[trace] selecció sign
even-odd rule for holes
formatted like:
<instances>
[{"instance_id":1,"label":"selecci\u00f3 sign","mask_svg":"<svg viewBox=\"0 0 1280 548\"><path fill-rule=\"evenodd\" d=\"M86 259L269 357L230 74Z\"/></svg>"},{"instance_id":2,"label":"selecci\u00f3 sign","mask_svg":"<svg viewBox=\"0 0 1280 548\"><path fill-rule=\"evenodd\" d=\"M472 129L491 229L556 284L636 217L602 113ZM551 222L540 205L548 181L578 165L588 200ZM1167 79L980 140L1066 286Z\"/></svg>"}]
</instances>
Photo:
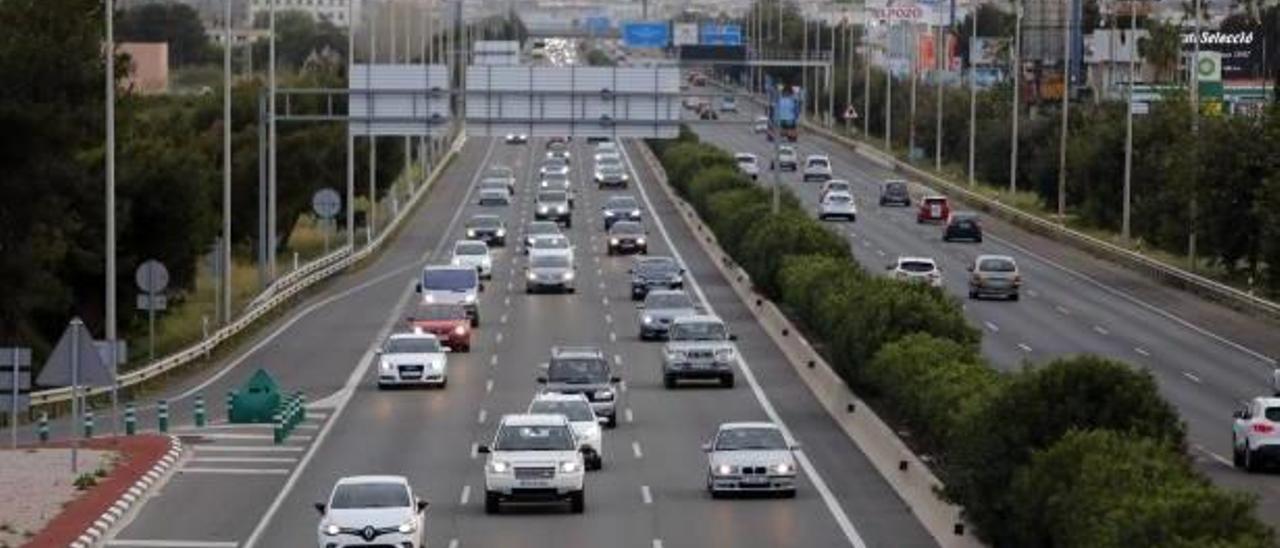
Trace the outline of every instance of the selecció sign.
<instances>
[{"instance_id":1,"label":"selecci\u00f3 sign","mask_svg":"<svg viewBox=\"0 0 1280 548\"><path fill-rule=\"evenodd\" d=\"M1264 55L1263 51L1264 33L1259 27L1251 27L1226 30L1202 30L1198 33L1184 30L1181 34L1181 48L1184 55L1190 55L1195 49L1198 40L1201 52L1214 52L1221 55L1221 74L1223 80L1248 80L1266 77L1262 62Z\"/></svg>"}]
</instances>

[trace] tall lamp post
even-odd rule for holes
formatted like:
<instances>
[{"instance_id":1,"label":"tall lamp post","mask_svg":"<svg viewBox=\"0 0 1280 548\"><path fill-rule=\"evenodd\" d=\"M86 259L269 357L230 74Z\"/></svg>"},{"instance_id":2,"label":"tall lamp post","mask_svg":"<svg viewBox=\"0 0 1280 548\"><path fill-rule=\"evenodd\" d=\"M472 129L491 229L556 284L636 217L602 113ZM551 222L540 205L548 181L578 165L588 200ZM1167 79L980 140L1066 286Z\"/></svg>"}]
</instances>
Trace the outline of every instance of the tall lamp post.
<instances>
[{"instance_id":1,"label":"tall lamp post","mask_svg":"<svg viewBox=\"0 0 1280 548\"><path fill-rule=\"evenodd\" d=\"M104 17L105 21L106 60L105 83L106 144L105 163L106 241L105 245L106 263L105 273L106 283L105 337L110 346L111 360L110 366L113 373L112 396L113 433L118 434L118 383L114 379L114 373L119 360L115 354L117 350L117 315L116 286L117 282L115 216L115 86L114 31L113 27L114 9L113 0L106 0ZM78 395L72 394L73 401Z\"/></svg>"}]
</instances>

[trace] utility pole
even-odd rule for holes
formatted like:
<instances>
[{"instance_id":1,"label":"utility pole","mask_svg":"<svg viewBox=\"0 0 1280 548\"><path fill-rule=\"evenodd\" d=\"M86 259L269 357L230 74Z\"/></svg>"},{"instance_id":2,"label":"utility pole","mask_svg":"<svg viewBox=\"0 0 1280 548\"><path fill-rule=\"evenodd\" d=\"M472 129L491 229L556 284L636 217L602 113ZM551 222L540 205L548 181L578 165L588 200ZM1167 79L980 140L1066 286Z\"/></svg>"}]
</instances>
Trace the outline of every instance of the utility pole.
<instances>
[{"instance_id":1,"label":"utility pole","mask_svg":"<svg viewBox=\"0 0 1280 548\"><path fill-rule=\"evenodd\" d=\"M106 141L105 162L106 241L105 245L106 263L105 272L106 284L105 337L111 349L111 369L113 373L112 398L113 433L118 434L118 381L114 380L114 373L119 362L116 352L118 347L116 343L117 335L117 273L115 205L115 91L114 27L113 29L114 7L113 0L106 0L105 9L105 45L106 61L105 84ZM77 397L73 392L73 402ZM16 417L11 417L11 421L16 421Z\"/></svg>"},{"instance_id":2,"label":"utility pole","mask_svg":"<svg viewBox=\"0 0 1280 548\"><path fill-rule=\"evenodd\" d=\"M1059 166L1057 196L1057 213L1060 223L1065 224L1065 210L1067 170L1066 161L1071 83L1070 63L1071 59L1071 13L1064 13L1064 45L1061 124L1059 150ZM1068 2L1064 7L1064 12L1069 12L1071 8Z\"/></svg>"},{"instance_id":3,"label":"utility pole","mask_svg":"<svg viewBox=\"0 0 1280 548\"><path fill-rule=\"evenodd\" d=\"M231 61L232 37L232 1L226 0L224 15L224 51L223 148L223 221L221 246L223 291L220 296L224 322L229 322L231 317L231 271L231 189L232 175L231 149L232 105L231 97L232 87Z\"/></svg>"},{"instance_id":4,"label":"utility pole","mask_svg":"<svg viewBox=\"0 0 1280 548\"><path fill-rule=\"evenodd\" d=\"M375 97L371 92L372 80L372 67L376 62L377 33L378 21L377 15L370 14L369 49L370 59L367 68L367 87L370 109L369 107L370 121L366 126L369 141L368 194L368 206L366 222L366 245L371 245L376 227L376 211L377 207L376 180L377 140L373 130L372 115L374 111Z\"/></svg>"},{"instance_id":5,"label":"utility pole","mask_svg":"<svg viewBox=\"0 0 1280 548\"><path fill-rule=\"evenodd\" d=\"M347 245L352 252L355 248L355 224L354 220L355 182L355 155L353 123L349 111L346 140L347 155L346 162L346 200L344 206L346 214ZM356 22L354 18L354 5L357 0L348 0L347 5L348 38L347 47L347 64L346 75L349 87L353 77L355 54L355 42ZM348 95L348 104L351 104L352 95Z\"/></svg>"},{"instance_id":6,"label":"utility pole","mask_svg":"<svg viewBox=\"0 0 1280 548\"><path fill-rule=\"evenodd\" d=\"M908 59L910 63L909 112L909 123L908 156L909 160L915 159L915 144L917 101L917 88L919 61L918 56L918 31L916 22L912 21L908 23L909 41L909 52Z\"/></svg>"},{"instance_id":7,"label":"utility pole","mask_svg":"<svg viewBox=\"0 0 1280 548\"><path fill-rule=\"evenodd\" d=\"M808 21L804 17L803 10L800 14L802 26L802 51L801 78L803 93L802 98L806 100L812 91L809 85L808 70L807 62L809 58L809 44ZM804 104L802 103L798 118L803 120L804 114Z\"/></svg>"},{"instance_id":8,"label":"utility pole","mask_svg":"<svg viewBox=\"0 0 1280 548\"><path fill-rule=\"evenodd\" d=\"M969 73L968 73L970 93L969 116L968 181L970 186L975 185L975 165L976 151L975 147L976 125L976 74L975 49L977 37L979 5L975 2L972 6L972 12L970 17L971 27L971 42L969 48Z\"/></svg>"},{"instance_id":9,"label":"utility pole","mask_svg":"<svg viewBox=\"0 0 1280 548\"><path fill-rule=\"evenodd\" d=\"M852 75L854 68L854 62L855 48L853 44L854 32L854 27L847 11L845 17L845 22L846 26L844 39L846 54L846 91L845 98L846 110L852 108ZM852 120L846 119L846 132L851 132L851 128Z\"/></svg>"},{"instance_id":10,"label":"utility pole","mask_svg":"<svg viewBox=\"0 0 1280 548\"><path fill-rule=\"evenodd\" d=\"M936 28L935 49L936 106L935 141L935 170L941 170L942 160L943 130L944 87L943 80L945 63L944 56L944 44L948 35L940 23Z\"/></svg>"},{"instance_id":11,"label":"utility pole","mask_svg":"<svg viewBox=\"0 0 1280 548\"><path fill-rule=\"evenodd\" d=\"M269 148L267 166L268 173L267 192L267 265L268 279L274 281L277 277L277 170L276 166L277 150L276 101L277 86L276 75L276 30L275 26L276 16L276 0L268 0L269 51L268 72L268 99L267 103L268 133L267 143ZM232 0L226 0L229 4Z\"/></svg>"},{"instance_id":12,"label":"utility pole","mask_svg":"<svg viewBox=\"0 0 1280 548\"><path fill-rule=\"evenodd\" d=\"M1021 68L1020 48L1021 42L1021 26L1023 11L1021 0L1015 0L1015 35L1013 56L1013 63L1011 74L1013 88L1011 144L1011 161L1009 183L1009 193L1015 193L1017 188L1017 174L1019 134L1018 127L1020 106Z\"/></svg>"},{"instance_id":13,"label":"utility pole","mask_svg":"<svg viewBox=\"0 0 1280 548\"><path fill-rule=\"evenodd\" d=\"M1192 180L1189 212L1188 259L1190 266L1194 269L1197 263L1197 227L1198 205L1197 201L1199 158L1199 112L1200 108L1199 89L1200 22L1201 18L1201 0L1194 0L1194 53L1191 65L1192 78L1190 95L1191 99L1191 116L1193 169L1191 174Z\"/></svg>"},{"instance_id":14,"label":"utility pole","mask_svg":"<svg viewBox=\"0 0 1280 548\"><path fill-rule=\"evenodd\" d=\"M863 47L863 55L862 62L864 70L864 104L862 120L863 120L863 139L870 139L869 127L871 112L870 110L871 74L870 70L872 55L870 48L869 35L872 24L867 9L865 0L862 7L863 17L863 31L861 39Z\"/></svg>"},{"instance_id":15,"label":"utility pole","mask_svg":"<svg viewBox=\"0 0 1280 548\"><path fill-rule=\"evenodd\" d=\"M893 77L892 64L889 60L889 41L892 30L892 24L890 23L887 29L885 47L886 57L886 65L885 69L886 75L885 84L886 88L885 101L885 130L884 134L885 150L887 153L892 154L891 140L892 130L892 83Z\"/></svg>"},{"instance_id":16,"label":"utility pole","mask_svg":"<svg viewBox=\"0 0 1280 548\"><path fill-rule=\"evenodd\" d=\"M1130 12L1130 35L1127 43L1129 47L1129 64L1128 83L1126 95L1126 129L1124 173L1122 217L1122 238L1127 242L1131 237L1131 189L1133 145L1133 94L1135 74L1135 60L1137 55L1136 30L1136 4L1135 0L1129 0Z\"/></svg>"}]
</instances>

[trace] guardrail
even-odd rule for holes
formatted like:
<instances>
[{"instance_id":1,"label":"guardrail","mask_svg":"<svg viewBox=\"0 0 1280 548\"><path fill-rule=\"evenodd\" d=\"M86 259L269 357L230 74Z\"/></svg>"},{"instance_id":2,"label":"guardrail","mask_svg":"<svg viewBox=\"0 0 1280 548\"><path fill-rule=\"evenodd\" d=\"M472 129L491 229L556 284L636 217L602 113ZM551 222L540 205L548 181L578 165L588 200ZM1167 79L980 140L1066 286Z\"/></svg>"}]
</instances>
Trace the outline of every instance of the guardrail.
<instances>
[{"instance_id":1,"label":"guardrail","mask_svg":"<svg viewBox=\"0 0 1280 548\"><path fill-rule=\"evenodd\" d=\"M376 252L400 226L458 152L465 141L465 132L460 130L446 153L396 217L369 244L353 253L347 246L307 264L277 280L270 295L248 308L231 323L219 329L206 338L179 351L138 369L119 375L118 387L122 389L136 385L194 361L207 356L223 342L234 337L292 297L321 281L358 263ZM70 400L71 388L65 387L31 392L31 407L50 405ZM82 391L89 396L110 393L111 387L96 387Z\"/></svg>"}]
</instances>

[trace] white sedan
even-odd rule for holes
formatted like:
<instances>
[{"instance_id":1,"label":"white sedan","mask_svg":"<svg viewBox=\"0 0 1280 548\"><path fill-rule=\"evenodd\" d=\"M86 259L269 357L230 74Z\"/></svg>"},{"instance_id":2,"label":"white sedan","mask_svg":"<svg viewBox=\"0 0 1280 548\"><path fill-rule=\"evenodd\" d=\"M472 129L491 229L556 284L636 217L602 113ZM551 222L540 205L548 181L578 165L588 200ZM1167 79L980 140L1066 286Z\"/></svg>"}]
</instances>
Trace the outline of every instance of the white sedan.
<instances>
[{"instance_id":1,"label":"white sedan","mask_svg":"<svg viewBox=\"0 0 1280 548\"><path fill-rule=\"evenodd\" d=\"M844 219L850 222L856 221L857 211L856 202L852 194L846 192L834 191L823 195L820 202L818 218L821 220L836 219Z\"/></svg>"},{"instance_id":2,"label":"white sedan","mask_svg":"<svg viewBox=\"0 0 1280 548\"><path fill-rule=\"evenodd\" d=\"M734 158L738 169L745 175L754 180L758 179L760 168L758 159L754 154L746 153L737 153Z\"/></svg>"},{"instance_id":3,"label":"white sedan","mask_svg":"<svg viewBox=\"0 0 1280 548\"><path fill-rule=\"evenodd\" d=\"M456 266L470 266L476 268L481 278L487 279L492 277L492 259L488 245L484 242L479 240L458 240L453 249L451 263Z\"/></svg>"},{"instance_id":4,"label":"white sedan","mask_svg":"<svg viewBox=\"0 0 1280 548\"><path fill-rule=\"evenodd\" d=\"M796 494L796 463L793 451L798 447L788 443L780 430L775 424L767 422L740 422L721 424L712 441L702 447L708 456L707 489L714 498L727 493L757 492L774 493L790 498Z\"/></svg>"},{"instance_id":5,"label":"white sedan","mask_svg":"<svg viewBox=\"0 0 1280 548\"><path fill-rule=\"evenodd\" d=\"M407 479L401 476L354 476L339 479L326 502L318 502L314 505L322 516L318 526L318 547L326 548L366 546L370 543L407 548L421 548L424 544L424 515L429 503L414 495Z\"/></svg>"},{"instance_id":6,"label":"white sedan","mask_svg":"<svg viewBox=\"0 0 1280 548\"><path fill-rule=\"evenodd\" d=\"M447 354L451 350L441 344L435 335L417 330L411 333L392 334L376 353L378 362L378 388L409 385L434 385L444 389L447 384Z\"/></svg>"}]
</instances>

